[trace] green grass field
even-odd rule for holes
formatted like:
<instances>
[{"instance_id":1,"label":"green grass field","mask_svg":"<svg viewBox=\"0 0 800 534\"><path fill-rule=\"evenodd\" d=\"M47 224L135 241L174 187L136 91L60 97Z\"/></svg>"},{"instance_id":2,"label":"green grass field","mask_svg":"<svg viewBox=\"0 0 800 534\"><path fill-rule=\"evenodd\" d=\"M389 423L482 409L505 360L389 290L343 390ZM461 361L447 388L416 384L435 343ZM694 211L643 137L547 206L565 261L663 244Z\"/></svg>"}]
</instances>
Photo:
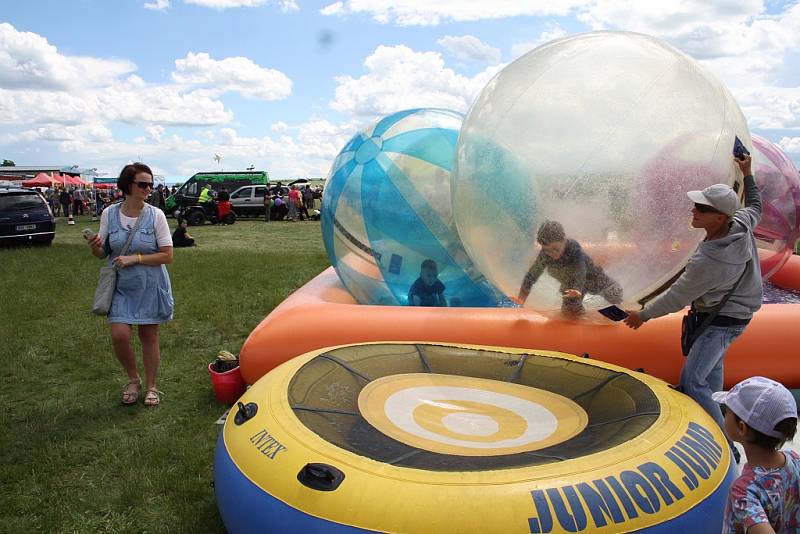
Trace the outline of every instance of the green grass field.
<instances>
[{"instance_id":1,"label":"green grass field","mask_svg":"<svg viewBox=\"0 0 800 534\"><path fill-rule=\"evenodd\" d=\"M97 230L99 223L80 216L73 227L60 220L52 247L0 249L0 271L3 287L0 299L0 406L0 440L3 461L0 467L0 532L224 532L211 487L215 441L220 427L213 423L226 408L215 401L206 367L221 348L237 354L249 333L275 306L328 265L317 222L270 222L240 219L234 226L189 228L201 246L176 250L170 272L176 305L175 319L161 328L162 364L158 388L165 393L158 408L120 406L121 391L126 378L112 352L106 319L94 316L89 311L100 262L91 255L79 232L86 226Z\"/></svg>"}]
</instances>

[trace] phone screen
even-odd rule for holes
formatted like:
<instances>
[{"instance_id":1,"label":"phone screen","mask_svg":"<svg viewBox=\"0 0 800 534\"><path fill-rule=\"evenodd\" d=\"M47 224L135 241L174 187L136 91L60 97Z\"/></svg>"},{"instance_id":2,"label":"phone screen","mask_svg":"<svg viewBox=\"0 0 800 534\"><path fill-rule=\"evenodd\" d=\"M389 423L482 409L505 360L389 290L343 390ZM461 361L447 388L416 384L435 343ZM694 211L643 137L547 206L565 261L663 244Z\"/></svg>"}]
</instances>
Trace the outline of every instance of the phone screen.
<instances>
[{"instance_id":1,"label":"phone screen","mask_svg":"<svg viewBox=\"0 0 800 534\"><path fill-rule=\"evenodd\" d=\"M620 321L628 317L628 313L623 310L615 305L612 305L605 308L599 309L598 312L610 319L614 321Z\"/></svg>"}]
</instances>

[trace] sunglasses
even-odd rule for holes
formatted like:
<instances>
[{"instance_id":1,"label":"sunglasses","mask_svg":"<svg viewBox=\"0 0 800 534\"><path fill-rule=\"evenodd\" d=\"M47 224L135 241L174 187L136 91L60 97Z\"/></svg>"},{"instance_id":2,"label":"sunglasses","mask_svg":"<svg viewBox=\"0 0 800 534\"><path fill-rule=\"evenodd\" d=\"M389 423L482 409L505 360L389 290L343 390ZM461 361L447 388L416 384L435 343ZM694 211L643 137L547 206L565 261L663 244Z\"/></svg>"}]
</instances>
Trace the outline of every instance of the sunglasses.
<instances>
[{"instance_id":1,"label":"sunglasses","mask_svg":"<svg viewBox=\"0 0 800 534\"><path fill-rule=\"evenodd\" d=\"M695 202L694 207L698 212L703 213L711 213L720 214L721 212L711 206L703 204L696 203Z\"/></svg>"},{"instance_id":2,"label":"sunglasses","mask_svg":"<svg viewBox=\"0 0 800 534\"><path fill-rule=\"evenodd\" d=\"M144 190L150 188L148 189L152 189L154 184L153 183L153 182L133 181L135 182L131 182L140 188Z\"/></svg>"}]
</instances>

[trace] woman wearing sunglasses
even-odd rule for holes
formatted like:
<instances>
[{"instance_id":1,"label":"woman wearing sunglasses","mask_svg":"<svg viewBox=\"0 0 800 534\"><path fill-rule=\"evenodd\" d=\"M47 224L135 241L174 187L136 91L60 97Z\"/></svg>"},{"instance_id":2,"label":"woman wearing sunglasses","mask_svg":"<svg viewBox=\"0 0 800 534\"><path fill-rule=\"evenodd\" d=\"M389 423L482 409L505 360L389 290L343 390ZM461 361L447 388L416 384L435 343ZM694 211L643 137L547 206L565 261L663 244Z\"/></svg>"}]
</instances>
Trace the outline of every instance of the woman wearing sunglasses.
<instances>
[{"instance_id":1,"label":"woman wearing sunglasses","mask_svg":"<svg viewBox=\"0 0 800 534\"><path fill-rule=\"evenodd\" d=\"M161 394L155 385L160 362L159 325L172 319L174 304L169 276L165 265L173 261L173 244L164 212L145 202L153 189L153 173L146 164L134 163L123 167L116 185L124 193L124 200L103 211L99 231L88 243L93 254L99 258L109 258L109 262L117 268L117 281L108 318L110 324L113 349L129 379L123 389L122 403L128 405L135 404L140 396L142 384L131 340L133 325L138 325L138 335L142 345L142 356L146 385L144 399L144 406L158 406ZM130 243L122 255L132 233Z\"/></svg>"},{"instance_id":2,"label":"woman wearing sunglasses","mask_svg":"<svg viewBox=\"0 0 800 534\"><path fill-rule=\"evenodd\" d=\"M753 231L761 218L762 209L760 193L752 176L750 156L745 155L734 160L744 175L745 207L741 208L736 194L728 185L717 184L700 191L691 191L686 194L693 203L691 226L705 231L706 237L689 261L684 272L669 289L639 312L632 311L624 323L635 330L648 320L680 310L691 303L699 318L703 319L716 312L707 327L698 333L691 344L681 375L680 384L684 392L700 404L724 430L724 420L718 404L712 400L712 393L723 389L723 359L728 347L742 332L762 303L762 282L757 249Z\"/></svg>"}]
</instances>

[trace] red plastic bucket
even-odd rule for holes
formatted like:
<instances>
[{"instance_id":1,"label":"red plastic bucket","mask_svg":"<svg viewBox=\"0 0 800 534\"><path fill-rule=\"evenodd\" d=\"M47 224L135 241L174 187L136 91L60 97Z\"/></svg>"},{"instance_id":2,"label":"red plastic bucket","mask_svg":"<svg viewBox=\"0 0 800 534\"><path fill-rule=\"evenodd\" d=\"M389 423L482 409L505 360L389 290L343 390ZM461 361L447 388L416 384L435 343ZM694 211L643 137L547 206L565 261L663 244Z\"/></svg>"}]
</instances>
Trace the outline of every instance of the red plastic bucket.
<instances>
[{"instance_id":1,"label":"red plastic bucket","mask_svg":"<svg viewBox=\"0 0 800 534\"><path fill-rule=\"evenodd\" d=\"M223 372L218 372L213 369L213 362L208 365L208 369L216 397L219 402L225 404L233 404L243 395L246 390L246 384L242 377L239 367Z\"/></svg>"}]
</instances>

